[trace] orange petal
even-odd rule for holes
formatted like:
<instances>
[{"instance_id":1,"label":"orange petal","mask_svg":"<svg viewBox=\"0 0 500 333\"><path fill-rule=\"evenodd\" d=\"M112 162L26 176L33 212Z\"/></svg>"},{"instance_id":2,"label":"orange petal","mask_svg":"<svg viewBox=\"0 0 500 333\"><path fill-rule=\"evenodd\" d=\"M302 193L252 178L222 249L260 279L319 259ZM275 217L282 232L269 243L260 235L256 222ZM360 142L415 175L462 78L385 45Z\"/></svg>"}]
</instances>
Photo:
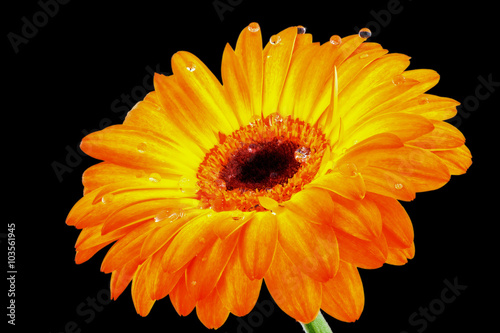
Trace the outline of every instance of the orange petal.
<instances>
[{"instance_id":1,"label":"orange petal","mask_svg":"<svg viewBox=\"0 0 500 333\"><path fill-rule=\"evenodd\" d=\"M132 297L136 310L138 314L144 317L148 315L151 309L155 302L149 295L146 289L146 279L149 277L144 273L147 273L147 262L139 266L139 267L134 276L131 289Z\"/></svg>"},{"instance_id":2,"label":"orange petal","mask_svg":"<svg viewBox=\"0 0 500 333\"><path fill-rule=\"evenodd\" d=\"M389 247L402 248L400 249L408 248L413 242L414 237L413 228L410 218L402 205L397 200L383 196L374 194L370 194L369 197L378 207L382 218L383 227L383 231Z\"/></svg>"},{"instance_id":3,"label":"orange petal","mask_svg":"<svg viewBox=\"0 0 500 333\"><path fill-rule=\"evenodd\" d=\"M191 53L183 51L175 53L172 57L172 70L176 79L177 83L194 105L198 115L204 114L208 122L204 126L209 126L224 133L230 133L239 128L240 126L234 112L232 112L223 92L222 86L217 79L201 60Z\"/></svg>"},{"instance_id":4,"label":"orange petal","mask_svg":"<svg viewBox=\"0 0 500 333\"><path fill-rule=\"evenodd\" d=\"M186 264L204 249L207 245L212 244L218 238L213 231L213 223L223 223L224 219L228 218L225 214L213 213L210 217L207 212L193 219L187 224L182 229L175 237L165 253L163 260L163 269L167 272L175 272Z\"/></svg>"},{"instance_id":5,"label":"orange petal","mask_svg":"<svg viewBox=\"0 0 500 333\"><path fill-rule=\"evenodd\" d=\"M169 294L170 300L176 311L180 316L185 316L189 315L196 306L196 302L194 298L188 293L186 283L185 277L181 275L181 277L176 285Z\"/></svg>"},{"instance_id":6,"label":"orange petal","mask_svg":"<svg viewBox=\"0 0 500 333\"><path fill-rule=\"evenodd\" d=\"M130 261L117 270L112 272L110 285L111 299L116 300L125 289L132 280L137 269L140 264L136 261Z\"/></svg>"},{"instance_id":7,"label":"orange petal","mask_svg":"<svg viewBox=\"0 0 500 333\"><path fill-rule=\"evenodd\" d=\"M223 240L217 238L213 244L214 245L209 246L190 262L186 270L186 277L187 289L188 291L196 301L203 299L209 295L215 287L227 263L233 252L240 234L236 233Z\"/></svg>"},{"instance_id":8,"label":"orange petal","mask_svg":"<svg viewBox=\"0 0 500 333\"><path fill-rule=\"evenodd\" d=\"M383 232L380 237L372 241L362 240L339 230L336 230L336 234L338 242L340 259L361 268L373 269L381 267L386 260L388 250L386 241Z\"/></svg>"},{"instance_id":9,"label":"orange petal","mask_svg":"<svg viewBox=\"0 0 500 333\"><path fill-rule=\"evenodd\" d=\"M353 322L359 319L364 307L364 292L362 282L358 270L354 265L341 261L339 270L334 278L323 284L323 288L321 308L327 313L333 317L342 321L349 322Z\"/></svg>"},{"instance_id":10,"label":"orange petal","mask_svg":"<svg viewBox=\"0 0 500 333\"><path fill-rule=\"evenodd\" d=\"M189 173L191 170L195 170L201 161L200 157L193 154L188 150L184 149L165 137L160 136L152 132L148 132L137 128L120 125L114 125L103 130L91 133L82 140L80 147L83 151L94 158L121 165L141 170L153 170L158 173L172 173L182 175Z\"/></svg>"},{"instance_id":11,"label":"orange petal","mask_svg":"<svg viewBox=\"0 0 500 333\"><path fill-rule=\"evenodd\" d=\"M260 28L257 23L251 23L247 28L243 29L238 39L235 50L248 80L248 87L250 95L252 108L250 109L252 115L261 115L262 101L263 69L263 53L261 33Z\"/></svg>"},{"instance_id":12,"label":"orange petal","mask_svg":"<svg viewBox=\"0 0 500 333\"><path fill-rule=\"evenodd\" d=\"M269 212L258 212L241 230L240 239L238 243L240 260L244 271L250 279L262 279L266 273L273 259L277 243L278 235L278 229L276 217Z\"/></svg>"},{"instance_id":13,"label":"orange petal","mask_svg":"<svg viewBox=\"0 0 500 333\"><path fill-rule=\"evenodd\" d=\"M210 113L200 113L198 108L190 99L178 84L175 76L166 76L155 73L154 80L155 91L157 92L157 98L162 109L170 111L165 113L169 118L170 122L176 124L180 130L190 137L193 142L195 142L207 151L213 147L218 142L217 131L212 126L216 124L211 122ZM214 124L208 127L207 124Z\"/></svg>"},{"instance_id":14,"label":"orange petal","mask_svg":"<svg viewBox=\"0 0 500 333\"><path fill-rule=\"evenodd\" d=\"M238 230L244 225L252 219L255 214L255 211L249 212L242 212L237 210L235 211L226 212L231 215L231 219L227 219L220 223L214 225L214 232L219 238L224 239L230 235L234 232Z\"/></svg>"},{"instance_id":15,"label":"orange petal","mask_svg":"<svg viewBox=\"0 0 500 333\"><path fill-rule=\"evenodd\" d=\"M123 124L124 125L134 127L138 127L152 132L156 135L164 135L168 134L168 138L180 146L202 158L204 157L204 150L198 145L197 145L190 132L186 132L182 126L172 118L171 112L168 112L163 108L158 100L158 94L155 90L148 94L144 100L139 102L128 112Z\"/></svg>"},{"instance_id":16,"label":"orange petal","mask_svg":"<svg viewBox=\"0 0 500 333\"><path fill-rule=\"evenodd\" d=\"M336 229L341 230L358 238L366 240L371 240L379 237L382 231L382 221L379 210L376 205L371 199L366 197L362 200L350 200L337 195L332 194L332 197L335 204L332 219L330 225Z\"/></svg>"},{"instance_id":17,"label":"orange petal","mask_svg":"<svg viewBox=\"0 0 500 333\"><path fill-rule=\"evenodd\" d=\"M102 262L101 271L108 273L118 269L128 262L139 257L141 246L142 248L143 243L149 232L153 231L156 226L150 222L144 224L139 227L134 229L129 233L118 241L110 248Z\"/></svg>"},{"instance_id":18,"label":"orange petal","mask_svg":"<svg viewBox=\"0 0 500 333\"><path fill-rule=\"evenodd\" d=\"M411 244L413 245L408 248L404 249L394 248L389 247L388 252L388 254L386 262L388 264L394 265L398 265L398 266L406 264L408 260L413 258L415 254L415 247L413 243Z\"/></svg>"},{"instance_id":19,"label":"orange petal","mask_svg":"<svg viewBox=\"0 0 500 333\"><path fill-rule=\"evenodd\" d=\"M262 107L262 111L263 117L267 117L268 115L277 111L283 86L287 75L297 32L297 27L290 27L275 35L275 38L279 38L275 44L268 43L264 50L263 86Z\"/></svg>"},{"instance_id":20,"label":"orange petal","mask_svg":"<svg viewBox=\"0 0 500 333\"><path fill-rule=\"evenodd\" d=\"M338 172L333 172L317 178L303 188L314 188L312 187L322 188L327 190L338 194L346 198L354 200L363 198L366 192L366 187L362 177L360 173L356 173L355 175L347 175L337 171Z\"/></svg>"},{"instance_id":21,"label":"orange petal","mask_svg":"<svg viewBox=\"0 0 500 333\"><path fill-rule=\"evenodd\" d=\"M98 188L112 183L128 180L137 176L138 174L138 170L122 166L107 162L102 162L89 167L89 168L84 171L82 178L82 182L84 186L84 195L85 195Z\"/></svg>"},{"instance_id":22,"label":"orange petal","mask_svg":"<svg viewBox=\"0 0 500 333\"><path fill-rule=\"evenodd\" d=\"M434 154L439 157L444 164L448 167L449 172L453 175L457 175L464 174L471 165L472 163L470 150L464 145L448 150L433 151Z\"/></svg>"},{"instance_id":23,"label":"orange petal","mask_svg":"<svg viewBox=\"0 0 500 333\"><path fill-rule=\"evenodd\" d=\"M229 44L226 45L223 55L221 69L221 74L223 82L223 89L226 93L229 102L233 111L237 117L240 125L248 124L252 115L252 103L246 75L240 62L235 53Z\"/></svg>"},{"instance_id":24,"label":"orange petal","mask_svg":"<svg viewBox=\"0 0 500 333\"><path fill-rule=\"evenodd\" d=\"M278 239L282 249L290 259L301 271L317 281L324 282L334 277L338 268L339 258L337 243L334 230L329 226L325 224L313 224L306 221L307 217L307 211L297 214L285 209L284 211L277 214L279 233Z\"/></svg>"},{"instance_id":25,"label":"orange petal","mask_svg":"<svg viewBox=\"0 0 500 333\"><path fill-rule=\"evenodd\" d=\"M320 223L330 223L333 216L334 204L329 194L329 192L323 189L311 187L303 190L294 194L289 201L284 203L286 208L297 214L303 214L307 211L307 220L311 222Z\"/></svg>"},{"instance_id":26,"label":"orange petal","mask_svg":"<svg viewBox=\"0 0 500 333\"><path fill-rule=\"evenodd\" d=\"M237 316L243 316L247 314L252 310L256 303L261 289L262 279L250 280L245 273L240 262L238 251L239 250L235 249L217 285L217 291L222 302L229 311Z\"/></svg>"},{"instance_id":27,"label":"orange petal","mask_svg":"<svg viewBox=\"0 0 500 333\"><path fill-rule=\"evenodd\" d=\"M343 140L347 147L349 147L358 142L366 139L374 135L382 133L391 133L399 137L403 142L415 139L434 130L433 123L421 116L401 113L389 113L376 116L352 129Z\"/></svg>"},{"instance_id":28,"label":"orange petal","mask_svg":"<svg viewBox=\"0 0 500 333\"><path fill-rule=\"evenodd\" d=\"M458 147L462 146L465 142L465 138L459 130L453 126L445 122L441 121L432 121L434 126L434 130L426 134L405 143L408 145L419 147L426 149L449 149Z\"/></svg>"},{"instance_id":29,"label":"orange petal","mask_svg":"<svg viewBox=\"0 0 500 333\"><path fill-rule=\"evenodd\" d=\"M386 112L401 112L415 114L423 116L428 119L439 120L444 120L449 119L455 116L457 112L456 108L460 103L450 98L442 97L429 94L422 94L411 99L403 103L396 105L391 108L386 110Z\"/></svg>"},{"instance_id":30,"label":"orange petal","mask_svg":"<svg viewBox=\"0 0 500 333\"><path fill-rule=\"evenodd\" d=\"M229 315L229 310L225 307L220 298L218 294L216 289L213 289L212 293L203 299L198 302L196 308L196 312L199 319L207 328L212 329L216 329L220 327L224 324L227 319Z\"/></svg>"},{"instance_id":31,"label":"orange petal","mask_svg":"<svg viewBox=\"0 0 500 333\"><path fill-rule=\"evenodd\" d=\"M309 323L315 319L320 309L321 302L322 284L306 275L297 267L292 263L283 250L278 244L272 264L265 276L265 282L268 289L275 302L283 311L294 319L303 323Z\"/></svg>"},{"instance_id":32,"label":"orange petal","mask_svg":"<svg viewBox=\"0 0 500 333\"><path fill-rule=\"evenodd\" d=\"M153 200L141 201L132 203L129 205L120 207L106 218L101 233L104 235L115 230L126 227L133 224L139 223L145 220L158 218L156 217L163 212L168 211L179 211L184 208L189 209L197 206L197 200L189 199L165 199L161 200L151 199Z\"/></svg>"},{"instance_id":33,"label":"orange petal","mask_svg":"<svg viewBox=\"0 0 500 333\"><path fill-rule=\"evenodd\" d=\"M147 274L149 277L146 281L147 283L146 288L149 295L151 299L158 300L168 295L172 290L178 282L179 278L184 277L184 272L182 269L170 274L164 272L161 266L161 261L165 251L166 251L168 245L165 245L164 247L152 255L147 270L148 270Z\"/></svg>"},{"instance_id":34,"label":"orange petal","mask_svg":"<svg viewBox=\"0 0 500 333\"><path fill-rule=\"evenodd\" d=\"M415 199L415 191L414 187L410 181L396 171L392 171L372 166L363 168L363 176L366 186L367 192L371 192L394 198L399 200L408 201Z\"/></svg>"},{"instance_id":35,"label":"orange petal","mask_svg":"<svg viewBox=\"0 0 500 333\"><path fill-rule=\"evenodd\" d=\"M240 262L238 251L236 248L228 262L217 285L217 289L220 298L225 307L232 313L239 317L246 315L252 310L259 297L260 288L262 284L262 279L256 280L250 280L246 275Z\"/></svg>"}]
</instances>

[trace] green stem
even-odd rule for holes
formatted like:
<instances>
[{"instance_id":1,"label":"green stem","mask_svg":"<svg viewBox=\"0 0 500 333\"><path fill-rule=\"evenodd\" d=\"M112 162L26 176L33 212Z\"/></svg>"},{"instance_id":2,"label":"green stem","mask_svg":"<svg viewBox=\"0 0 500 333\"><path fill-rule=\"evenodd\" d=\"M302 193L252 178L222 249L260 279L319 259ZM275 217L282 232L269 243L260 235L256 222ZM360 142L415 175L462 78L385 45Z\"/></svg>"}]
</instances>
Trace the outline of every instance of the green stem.
<instances>
[{"instance_id":1,"label":"green stem","mask_svg":"<svg viewBox=\"0 0 500 333\"><path fill-rule=\"evenodd\" d=\"M316 319L311 322L307 324L301 323L301 324L303 328L306 333L332 333L332 331L325 319L320 311L317 316Z\"/></svg>"}]
</instances>

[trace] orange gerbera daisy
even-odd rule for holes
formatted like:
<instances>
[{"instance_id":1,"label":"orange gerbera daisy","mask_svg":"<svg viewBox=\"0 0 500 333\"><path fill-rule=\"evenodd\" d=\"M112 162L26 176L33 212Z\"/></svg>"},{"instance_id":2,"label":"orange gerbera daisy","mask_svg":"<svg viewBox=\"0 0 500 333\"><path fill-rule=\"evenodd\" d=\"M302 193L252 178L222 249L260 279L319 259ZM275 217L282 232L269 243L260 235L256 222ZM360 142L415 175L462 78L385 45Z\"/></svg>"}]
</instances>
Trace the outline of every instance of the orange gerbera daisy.
<instances>
[{"instance_id":1,"label":"orange gerbera daisy","mask_svg":"<svg viewBox=\"0 0 500 333\"><path fill-rule=\"evenodd\" d=\"M415 198L415 193L439 188L448 182L451 175L464 174L472 162L462 134L443 120L454 117L458 103L454 100L424 93L438 82L439 75L431 70L408 70L409 56L389 53L378 44L365 42L370 32L364 29L359 34L345 37L333 36L324 44L313 42L303 27L291 27L273 35L263 49L259 24L252 23L241 32L234 50L227 44L222 59L222 84L198 58L187 52L178 52L172 58L173 76L154 75L155 89L132 109L123 123L86 135L81 144L81 150L103 162L89 168L83 175L84 195L69 213L66 223L82 230L76 244L76 263L83 263L108 244L113 243L102 263L102 271L111 274L111 295L115 300L130 282L133 301L139 314L146 317L155 301L168 295L177 312L185 316L195 308L201 322L209 328L221 327L230 313L239 316L247 315L256 304L263 280L279 308L303 324L313 321L321 309L339 320L351 322L359 318L364 304L364 292L357 268L377 268L385 264L401 265L414 256L413 228L410 219L398 200L408 201Z\"/></svg>"}]
</instances>

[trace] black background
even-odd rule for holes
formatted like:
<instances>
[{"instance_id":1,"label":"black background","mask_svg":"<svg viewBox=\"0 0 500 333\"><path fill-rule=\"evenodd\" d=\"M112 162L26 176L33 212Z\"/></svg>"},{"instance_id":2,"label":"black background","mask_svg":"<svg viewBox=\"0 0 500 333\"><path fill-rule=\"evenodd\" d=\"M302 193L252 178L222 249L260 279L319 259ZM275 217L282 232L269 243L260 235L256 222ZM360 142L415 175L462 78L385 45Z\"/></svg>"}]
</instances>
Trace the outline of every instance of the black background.
<instances>
[{"instance_id":1,"label":"black background","mask_svg":"<svg viewBox=\"0 0 500 333\"><path fill-rule=\"evenodd\" d=\"M109 277L98 270L105 250L81 266L74 263L74 243L80 231L65 225L65 218L72 206L82 195L81 173L96 161L88 157L70 157L70 171L57 176L53 169L54 161L68 166L68 154L75 154L83 134L110 124L121 123L123 112L113 112L112 102L139 90L145 80L149 84L146 67L170 73L170 57L178 50L194 52L219 77L222 52L227 41L234 47L240 31L253 21L259 22L265 41L273 34L291 25L304 25L316 41L326 42L333 33L343 36L355 33L357 27L369 26L374 34L371 41L380 43L391 52L405 53L413 58L409 69L430 68L440 72L441 80L431 93L473 103L480 76L500 82L497 45L496 8L488 2L449 2L401 0L396 13L383 16L394 1L283 1L219 0L231 7L219 16L212 1L177 1L94 2L76 0L59 6L58 12L40 25L38 32L15 52L6 35L11 32L22 35L23 16L33 23L33 16L42 9L36 1L23 1L3 6L5 62L2 115L4 196L2 233L7 233L6 223L16 224L16 326L8 329L32 327L41 332L63 332L74 323L76 332L103 332L110 329L147 332L170 332L177 329L199 332L207 331L194 312L186 318L178 316L167 298L157 302L148 317L142 318L134 311L129 288L114 302L106 300ZM498 300L498 286L495 280L498 251L495 243L497 231L497 142L494 138L500 87L488 97L469 107L468 119L462 116L460 127L473 154L473 165L465 176L454 177L442 190L419 194L414 202L404 203L415 225L416 257L403 267L385 266L376 270L361 270L366 296L365 309L359 321L351 325L327 317L334 332L448 332L470 325L478 331L489 326ZM242 332L301 331L300 325L275 306L271 316L258 310L240 319L231 315L219 332ZM434 319L425 324L412 325L408 318L422 307L438 303L446 281L455 281L468 287ZM7 322L8 284L2 291L2 321ZM89 311L88 300L100 296L99 311ZM271 298L264 288L259 303ZM7 272L6 255L2 254L2 271ZM2 252L6 253L6 239L2 238Z\"/></svg>"}]
</instances>

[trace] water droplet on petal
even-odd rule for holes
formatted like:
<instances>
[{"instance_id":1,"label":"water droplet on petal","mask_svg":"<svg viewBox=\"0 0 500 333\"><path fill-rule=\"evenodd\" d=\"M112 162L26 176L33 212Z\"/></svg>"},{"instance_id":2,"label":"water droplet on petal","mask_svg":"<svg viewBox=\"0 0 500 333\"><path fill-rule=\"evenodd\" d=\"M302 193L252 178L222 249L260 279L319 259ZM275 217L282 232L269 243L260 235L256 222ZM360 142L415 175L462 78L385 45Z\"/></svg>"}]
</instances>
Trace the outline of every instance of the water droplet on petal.
<instances>
[{"instance_id":1,"label":"water droplet on petal","mask_svg":"<svg viewBox=\"0 0 500 333\"><path fill-rule=\"evenodd\" d=\"M233 211L231 216L233 220L239 220L243 219L245 215L243 214L245 213L240 210L237 210Z\"/></svg>"},{"instance_id":2,"label":"water droplet on petal","mask_svg":"<svg viewBox=\"0 0 500 333\"><path fill-rule=\"evenodd\" d=\"M353 163L346 163L339 166L339 171L343 176L348 177L354 177L358 175L358 171L357 166Z\"/></svg>"},{"instance_id":3,"label":"water droplet on petal","mask_svg":"<svg viewBox=\"0 0 500 333\"><path fill-rule=\"evenodd\" d=\"M269 124L269 125L274 126L272 125L278 124L283 122L283 118L279 113L275 112L276 113L272 113L268 116Z\"/></svg>"},{"instance_id":4,"label":"water droplet on petal","mask_svg":"<svg viewBox=\"0 0 500 333\"><path fill-rule=\"evenodd\" d=\"M137 149L139 153L145 153L147 150L147 144L144 142L137 144Z\"/></svg>"},{"instance_id":5,"label":"water droplet on petal","mask_svg":"<svg viewBox=\"0 0 500 333\"><path fill-rule=\"evenodd\" d=\"M359 59L364 59L370 56L369 55L368 53L363 53L359 55Z\"/></svg>"},{"instance_id":6,"label":"water droplet on petal","mask_svg":"<svg viewBox=\"0 0 500 333\"><path fill-rule=\"evenodd\" d=\"M160 175L157 173L151 173L149 176L149 180L152 182L157 183L161 181L161 175Z\"/></svg>"},{"instance_id":7,"label":"water droplet on petal","mask_svg":"<svg viewBox=\"0 0 500 333\"><path fill-rule=\"evenodd\" d=\"M403 184L399 183L397 183L394 185L395 189L400 190L404 187Z\"/></svg>"},{"instance_id":8,"label":"water droplet on petal","mask_svg":"<svg viewBox=\"0 0 500 333\"><path fill-rule=\"evenodd\" d=\"M114 197L114 194L110 193L108 193L103 196L102 197L101 199L102 203L107 204L113 201Z\"/></svg>"},{"instance_id":9,"label":"water droplet on petal","mask_svg":"<svg viewBox=\"0 0 500 333\"><path fill-rule=\"evenodd\" d=\"M298 27L297 25L297 34L305 34L306 32L306 28L303 26L299 25Z\"/></svg>"},{"instance_id":10,"label":"water droplet on petal","mask_svg":"<svg viewBox=\"0 0 500 333\"><path fill-rule=\"evenodd\" d=\"M203 262L207 261L207 258L206 257L202 257L201 261L202 259L202 263Z\"/></svg>"},{"instance_id":11,"label":"water droplet on petal","mask_svg":"<svg viewBox=\"0 0 500 333\"><path fill-rule=\"evenodd\" d=\"M425 96L421 96L418 101L418 102L420 105L424 105L429 103L429 99Z\"/></svg>"},{"instance_id":12,"label":"water droplet on petal","mask_svg":"<svg viewBox=\"0 0 500 333\"><path fill-rule=\"evenodd\" d=\"M275 35L271 36L269 41L272 45L276 45L281 42L281 37L278 35Z\"/></svg>"},{"instance_id":13,"label":"water droplet on petal","mask_svg":"<svg viewBox=\"0 0 500 333\"><path fill-rule=\"evenodd\" d=\"M359 32L358 34L360 38L366 39L370 38L372 34L371 30L367 28L362 28Z\"/></svg>"},{"instance_id":14,"label":"water droplet on petal","mask_svg":"<svg viewBox=\"0 0 500 333\"><path fill-rule=\"evenodd\" d=\"M196 69L196 65L194 63L192 63L190 64L185 68L190 72L194 72Z\"/></svg>"},{"instance_id":15,"label":"water droplet on petal","mask_svg":"<svg viewBox=\"0 0 500 333\"><path fill-rule=\"evenodd\" d=\"M406 80L404 76L399 74L395 76L394 76L392 80L392 83L396 86L400 86L398 85L404 84L405 80Z\"/></svg>"},{"instance_id":16,"label":"water droplet on petal","mask_svg":"<svg viewBox=\"0 0 500 333\"><path fill-rule=\"evenodd\" d=\"M179 209L174 209L172 210L163 210L158 213L154 218L155 222L165 221L166 222L171 223L183 217L185 212Z\"/></svg>"},{"instance_id":17,"label":"water droplet on petal","mask_svg":"<svg viewBox=\"0 0 500 333\"><path fill-rule=\"evenodd\" d=\"M336 45L340 45L342 42L342 38L338 35L332 35L329 40L331 44Z\"/></svg>"},{"instance_id":18,"label":"water droplet on petal","mask_svg":"<svg viewBox=\"0 0 500 333\"><path fill-rule=\"evenodd\" d=\"M296 161L303 163L307 162L309 160L311 151L310 148L302 146L296 150L294 156Z\"/></svg>"},{"instance_id":19,"label":"water droplet on petal","mask_svg":"<svg viewBox=\"0 0 500 333\"><path fill-rule=\"evenodd\" d=\"M191 280L191 285L195 286L197 283L194 279L192 282Z\"/></svg>"},{"instance_id":20,"label":"water droplet on petal","mask_svg":"<svg viewBox=\"0 0 500 333\"><path fill-rule=\"evenodd\" d=\"M202 236L199 240L200 243L204 244L206 241L207 240L203 237Z\"/></svg>"},{"instance_id":21,"label":"water droplet on petal","mask_svg":"<svg viewBox=\"0 0 500 333\"><path fill-rule=\"evenodd\" d=\"M249 31L254 33L259 31L260 29L260 27L258 23L254 22L253 22L248 25L248 29Z\"/></svg>"}]
</instances>

